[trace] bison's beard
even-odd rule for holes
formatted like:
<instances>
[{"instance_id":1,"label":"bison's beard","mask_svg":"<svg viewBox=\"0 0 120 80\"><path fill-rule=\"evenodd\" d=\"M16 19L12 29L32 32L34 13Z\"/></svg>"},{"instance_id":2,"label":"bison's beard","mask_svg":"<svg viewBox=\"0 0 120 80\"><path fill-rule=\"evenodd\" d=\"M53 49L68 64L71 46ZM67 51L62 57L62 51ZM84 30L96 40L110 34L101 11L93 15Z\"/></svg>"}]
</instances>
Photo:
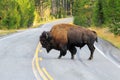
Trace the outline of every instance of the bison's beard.
<instances>
[{"instance_id":1,"label":"bison's beard","mask_svg":"<svg viewBox=\"0 0 120 80\"><path fill-rule=\"evenodd\" d=\"M46 48L47 53L49 53L51 50L51 48Z\"/></svg>"},{"instance_id":2,"label":"bison's beard","mask_svg":"<svg viewBox=\"0 0 120 80\"><path fill-rule=\"evenodd\" d=\"M51 51L47 49L46 48L47 52L48 53Z\"/></svg>"}]
</instances>

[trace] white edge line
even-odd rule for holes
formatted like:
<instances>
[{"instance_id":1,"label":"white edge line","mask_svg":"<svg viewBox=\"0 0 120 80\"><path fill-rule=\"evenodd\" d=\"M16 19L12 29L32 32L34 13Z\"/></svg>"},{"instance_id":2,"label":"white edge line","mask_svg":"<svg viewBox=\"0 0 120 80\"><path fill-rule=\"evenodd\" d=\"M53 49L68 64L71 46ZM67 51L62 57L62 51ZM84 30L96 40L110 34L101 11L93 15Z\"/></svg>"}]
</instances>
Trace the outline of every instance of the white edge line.
<instances>
[{"instance_id":1,"label":"white edge line","mask_svg":"<svg viewBox=\"0 0 120 80\"><path fill-rule=\"evenodd\" d=\"M114 64L119 68L120 68L120 65L116 63L116 62L112 60L103 53L98 47L94 45L95 47L98 51L99 52L107 59Z\"/></svg>"}]
</instances>

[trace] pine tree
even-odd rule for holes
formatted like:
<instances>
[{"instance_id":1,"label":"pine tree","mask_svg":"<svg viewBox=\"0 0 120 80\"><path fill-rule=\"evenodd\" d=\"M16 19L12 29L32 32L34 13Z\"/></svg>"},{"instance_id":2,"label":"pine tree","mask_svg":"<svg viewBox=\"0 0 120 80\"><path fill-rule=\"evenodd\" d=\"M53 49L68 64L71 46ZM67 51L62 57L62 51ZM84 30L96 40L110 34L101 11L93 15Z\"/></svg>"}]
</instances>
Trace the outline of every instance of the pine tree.
<instances>
[{"instance_id":1,"label":"pine tree","mask_svg":"<svg viewBox=\"0 0 120 80\"><path fill-rule=\"evenodd\" d=\"M75 0L73 6L73 10L74 22L75 24L87 27L88 26L92 25L92 17L93 9L94 1L90 0L92 1L88 0Z\"/></svg>"},{"instance_id":2,"label":"pine tree","mask_svg":"<svg viewBox=\"0 0 120 80\"><path fill-rule=\"evenodd\" d=\"M93 15L92 20L93 18L94 25L99 26L103 25L105 21L105 20L104 16L105 18L104 11L104 6L105 0L97 0L94 7Z\"/></svg>"},{"instance_id":3,"label":"pine tree","mask_svg":"<svg viewBox=\"0 0 120 80\"><path fill-rule=\"evenodd\" d=\"M17 2L13 0L1 0L0 3L0 15L2 18L0 26L0 29L14 29L14 28L16 29L21 25L19 24L21 19L20 20L19 10L19 6Z\"/></svg>"}]
</instances>

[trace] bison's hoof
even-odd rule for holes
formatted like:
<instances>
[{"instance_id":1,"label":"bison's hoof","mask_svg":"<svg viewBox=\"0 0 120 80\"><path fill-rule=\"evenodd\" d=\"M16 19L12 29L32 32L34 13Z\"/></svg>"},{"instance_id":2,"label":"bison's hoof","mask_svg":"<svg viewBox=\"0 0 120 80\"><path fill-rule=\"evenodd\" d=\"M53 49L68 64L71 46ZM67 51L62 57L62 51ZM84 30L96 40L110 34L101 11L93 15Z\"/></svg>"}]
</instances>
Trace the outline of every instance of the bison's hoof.
<instances>
[{"instance_id":1,"label":"bison's hoof","mask_svg":"<svg viewBox=\"0 0 120 80\"><path fill-rule=\"evenodd\" d=\"M59 60L61 57L58 57Z\"/></svg>"},{"instance_id":2,"label":"bison's hoof","mask_svg":"<svg viewBox=\"0 0 120 80\"><path fill-rule=\"evenodd\" d=\"M73 60L74 60L74 58L70 58Z\"/></svg>"},{"instance_id":3,"label":"bison's hoof","mask_svg":"<svg viewBox=\"0 0 120 80\"><path fill-rule=\"evenodd\" d=\"M74 57L71 57L72 60L74 60Z\"/></svg>"},{"instance_id":4,"label":"bison's hoof","mask_svg":"<svg viewBox=\"0 0 120 80\"><path fill-rule=\"evenodd\" d=\"M94 58L91 57L87 60L92 60Z\"/></svg>"}]
</instances>

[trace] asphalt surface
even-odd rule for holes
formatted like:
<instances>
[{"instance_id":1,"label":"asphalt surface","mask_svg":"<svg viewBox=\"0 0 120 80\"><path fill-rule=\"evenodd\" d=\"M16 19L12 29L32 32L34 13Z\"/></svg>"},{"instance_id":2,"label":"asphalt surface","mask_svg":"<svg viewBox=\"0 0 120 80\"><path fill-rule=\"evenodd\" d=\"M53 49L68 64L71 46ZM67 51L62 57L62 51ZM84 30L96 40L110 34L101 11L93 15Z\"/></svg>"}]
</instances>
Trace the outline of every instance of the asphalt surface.
<instances>
[{"instance_id":1,"label":"asphalt surface","mask_svg":"<svg viewBox=\"0 0 120 80\"><path fill-rule=\"evenodd\" d=\"M86 46L81 49L77 48L77 53L74 60L71 60L70 58L71 56L69 52L68 51L66 56L61 58L62 59L57 59L58 55L59 55L59 51L55 50L49 51L51 52L47 54L46 50L40 46L39 41L39 37L43 31L49 31L52 27L54 24L63 23L67 23L72 22L73 19L71 18L67 18L65 19L59 20L52 22L46 24L41 27L33 29L30 29L19 33L13 34L9 36L4 37L0 39L0 80L120 80L120 75L119 77L120 71L120 51L109 43L99 38L98 43L95 43L96 50L95 51L93 60L89 61L88 58L90 55L90 53L88 47Z\"/></svg>"},{"instance_id":2,"label":"asphalt surface","mask_svg":"<svg viewBox=\"0 0 120 80\"><path fill-rule=\"evenodd\" d=\"M32 70L31 62L34 55L34 52L36 48L37 42L38 44L38 38L37 40L39 32L36 32L36 29L32 29L34 30L29 30L19 33L14 34L3 38L1 39L0 40L0 79L3 80L30 80L35 78Z\"/></svg>"}]
</instances>

